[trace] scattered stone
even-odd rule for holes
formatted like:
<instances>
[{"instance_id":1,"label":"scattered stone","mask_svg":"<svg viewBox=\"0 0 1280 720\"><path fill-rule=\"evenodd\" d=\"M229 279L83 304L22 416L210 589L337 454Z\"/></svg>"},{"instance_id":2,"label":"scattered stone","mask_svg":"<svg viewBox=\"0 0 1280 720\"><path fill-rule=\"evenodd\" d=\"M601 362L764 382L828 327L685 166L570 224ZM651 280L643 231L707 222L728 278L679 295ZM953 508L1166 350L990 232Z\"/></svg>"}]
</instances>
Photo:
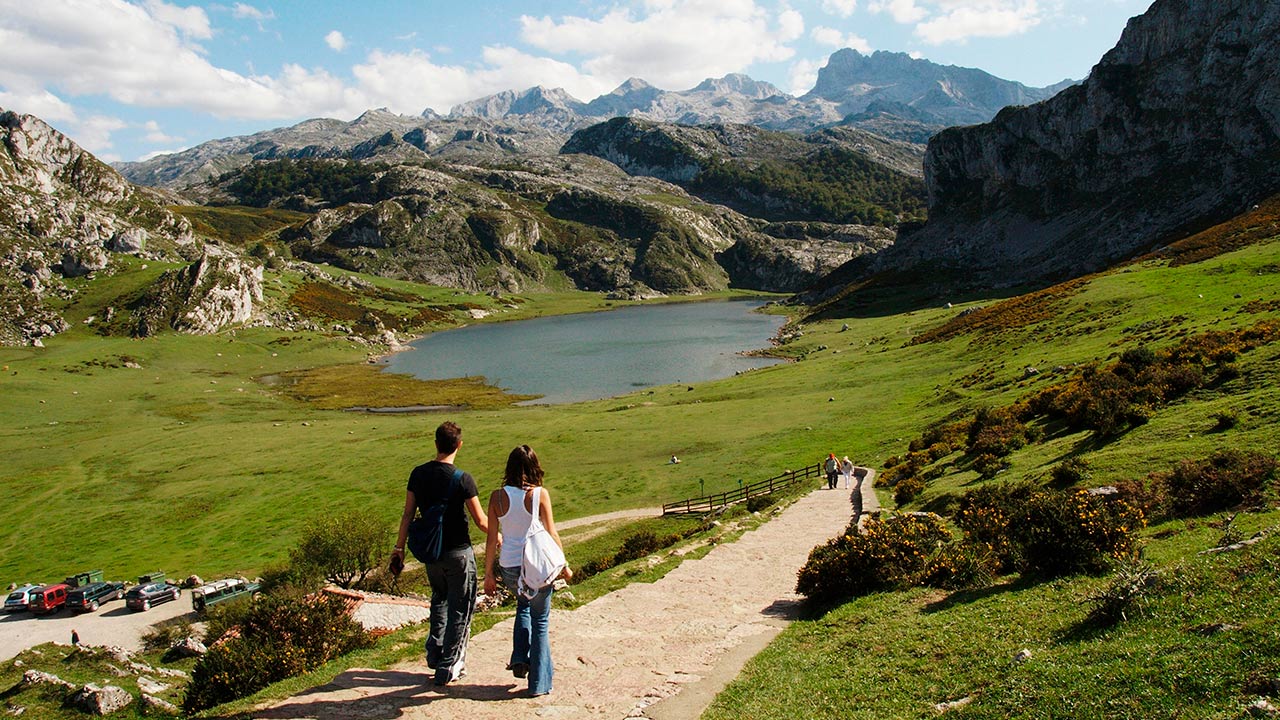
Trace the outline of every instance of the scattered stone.
<instances>
[{"instance_id":1,"label":"scattered stone","mask_svg":"<svg viewBox=\"0 0 1280 720\"><path fill-rule=\"evenodd\" d=\"M100 715L106 715L119 711L133 702L134 698L129 692L120 687L108 685L101 687L91 684L87 684L70 696L65 704L91 714Z\"/></svg>"},{"instance_id":2,"label":"scattered stone","mask_svg":"<svg viewBox=\"0 0 1280 720\"><path fill-rule=\"evenodd\" d=\"M107 670L116 677L127 677L132 675L132 673L108 662L106 665Z\"/></svg>"},{"instance_id":3,"label":"scattered stone","mask_svg":"<svg viewBox=\"0 0 1280 720\"><path fill-rule=\"evenodd\" d=\"M1087 493L1094 496L1109 496L1118 494L1119 492L1118 488L1114 486L1102 486L1089 489Z\"/></svg>"},{"instance_id":4,"label":"scattered stone","mask_svg":"<svg viewBox=\"0 0 1280 720\"><path fill-rule=\"evenodd\" d=\"M1038 376L1041 372L1035 367L1029 366L1024 368L1023 373L1023 379L1027 379L1033 377Z\"/></svg>"},{"instance_id":5,"label":"scattered stone","mask_svg":"<svg viewBox=\"0 0 1280 720\"><path fill-rule=\"evenodd\" d=\"M1020 664L1029 661L1032 656L1032 652L1028 649L1022 649L1013 657L1013 661Z\"/></svg>"},{"instance_id":6,"label":"scattered stone","mask_svg":"<svg viewBox=\"0 0 1280 720\"><path fill-rule=\"evenodd\" d=\"M1263 698L1258 698L1248 706L1248 711L1251 717L1269 718L1280 715L1280 709L1278 709L1267 700Z\"/></svg>"},{"instance_id":7,"label":"scattered stone","mask_svg":"<svg viewBox=\"0 0 1280 720\"><path fill-rule=\"evenodd\" d=\"M193 637L187 637L173 644L168 652L178 657L195 657L203 655L207 652L207 647L200 641Z\"/></svg>"},{"instance_id":8,"label":"scattered stone","mask_svg":"<svg viewBox=\"0 0 1280 720\"><path fill-rule=\"evenodd\" d=\"M940 714L948 711L965 707L973 701L973 696L968 696L957 700L939 703L935 704L934 709Z\"/></svg>"},{"instance_id":9,"label":"scattered stone","mask_svg":"<svg viewBox=\"0 0 1280 720\"><path fill-rule=\"evenodd\" d=\"M13 667L18 668L24 667L25 663L19 659L15 659L13 662Z\"/></svg>"},{"instance_id":10,"label":"scattered stone","mask_svg":"<svg viewBox=\"0 0 1280 720\"><path fill-rule=\"evenodd\" d=\"M23 715L27 709L23 706L18 706L14 705L7 708L7 713L15 717Z\"/></svg>"},{"instance_id":11,"label":"scattered stone","mask_svg":"<svg viewBox=\"0 0 1280 720\"><path fill-rule=\"evenodd\" d=\"M140 703L146 714L159 713L177 715L180 711L178 707L167 701L144 692L141 697Z\"/></svg>"},{"instance_id":12,"label":"scattered stone","mask_svg":"<svg viewBox=\"0 0 1280 720\"><path fill-rule=\"evenodd\" d=\"M26 688L41 685L49 685L71 689L75 687L72 683L63 680L55 675L34 669L25 671L19 684L19 688Z\"/></svg>"},{"instance_id":13,"label":"scattered stone","mask_svg":"<svg viewBox=\"0 0 1280 720\"><path fill-rule=\"evenodd\" d=\"M153 695L161 693L170 687L146 676L140 676L137 680L138 687L142 692Z\"/></svg>"}]
</instances>

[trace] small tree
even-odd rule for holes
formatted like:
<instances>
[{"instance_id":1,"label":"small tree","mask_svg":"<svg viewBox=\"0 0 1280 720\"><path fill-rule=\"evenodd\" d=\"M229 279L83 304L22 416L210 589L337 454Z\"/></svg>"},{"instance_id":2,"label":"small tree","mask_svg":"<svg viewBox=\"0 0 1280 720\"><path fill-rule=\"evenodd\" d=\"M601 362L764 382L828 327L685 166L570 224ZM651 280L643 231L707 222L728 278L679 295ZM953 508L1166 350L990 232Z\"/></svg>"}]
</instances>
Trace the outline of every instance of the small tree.
<instances>
[{"instance_id":1,"label":"small tree","mask_svg":"<svg viewBox=\"0 0 1280 720\"><path fill-rule=\"evenodd\" d=\"M298 545L290 554L291 564L300 569L311 570L340 587L349 588L362 583L372 571L382 565L385 549L391 545L390 523L377 513L366 510L354 510L342 514L317 516L306 525Z\"/></svg>"}]
</instances>

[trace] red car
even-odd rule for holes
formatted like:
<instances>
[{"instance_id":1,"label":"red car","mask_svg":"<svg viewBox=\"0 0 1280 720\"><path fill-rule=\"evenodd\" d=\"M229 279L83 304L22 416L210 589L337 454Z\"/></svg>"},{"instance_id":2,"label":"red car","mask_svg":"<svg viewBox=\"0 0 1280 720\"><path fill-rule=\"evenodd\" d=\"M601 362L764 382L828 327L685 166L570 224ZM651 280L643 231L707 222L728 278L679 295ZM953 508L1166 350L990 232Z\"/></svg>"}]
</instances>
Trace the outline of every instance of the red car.
<instances>
[{"instance_id":1,"label":"red car","mask_svg":"<svg viewBox=\"0 0 1280 720\"><path fill-rule=\"evenodd\" d=\"M49 614L55 612L65 606L70 587L64 583L58 583L31 590L29 597L29 608L32 613L39 614Z\"/></svg>"}]
</instances>

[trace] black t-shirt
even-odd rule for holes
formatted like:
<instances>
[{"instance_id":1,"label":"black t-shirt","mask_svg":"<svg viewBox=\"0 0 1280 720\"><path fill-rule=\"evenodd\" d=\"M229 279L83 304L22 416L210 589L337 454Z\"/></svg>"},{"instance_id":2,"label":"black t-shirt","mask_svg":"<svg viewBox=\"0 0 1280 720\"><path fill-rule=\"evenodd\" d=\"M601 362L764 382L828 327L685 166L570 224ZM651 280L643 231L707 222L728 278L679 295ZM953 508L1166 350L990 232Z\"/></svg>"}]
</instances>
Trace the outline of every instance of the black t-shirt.
<instances>
[{"instance_id":1,"label":"black t-shirt","mask_svg":"<svg viewBox=\"0 0 1280 720\"><path fill-rule=\"evenodd\" d=\"M467 500L478 496L477 486L473 477L464 470L445 513L443 529L443 549L447 551L470 546L469 526L464 506ZM447 496L455 469L454 465L433 460L417 467L412 471L406 489L413 493L419 509L438 503Z\"/></svg>"}]
</instances>

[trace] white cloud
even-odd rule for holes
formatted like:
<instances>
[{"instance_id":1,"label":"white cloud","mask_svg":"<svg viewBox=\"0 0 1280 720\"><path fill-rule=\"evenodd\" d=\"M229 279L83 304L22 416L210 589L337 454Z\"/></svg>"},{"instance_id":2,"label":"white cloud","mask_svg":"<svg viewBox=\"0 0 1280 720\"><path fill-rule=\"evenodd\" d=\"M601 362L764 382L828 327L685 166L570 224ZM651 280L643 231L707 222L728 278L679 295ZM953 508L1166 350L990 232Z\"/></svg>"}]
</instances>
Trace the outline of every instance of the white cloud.
<instances>
[{"instance_id":1,"label":"white cloud","mask_svg":"<svg viewBox=\"0 0 1280 720\"><path fill-rule=\"evenodd\" d=\"M838 48L852 48L864 54L870 54L872 50L869 41L855 34L845 35L836 29L822 26L817 26L810 33L811 38L820 44Z\"/></svg>"},{"instance_id":2,"label":"white cloud","mask_svg":"<svg viewBox=\"0 0 1280 720\"><path fill-rule=\"evenodd\" d=\"M830 14L845 18L850 17L856 9L857 4L856 0L822 0L822 6L823 10Z\"/></svg>"},{"instance_id":3,"label":"white cloud","mask_svg":"<svg viewBox=\"0 0 1280 720\"><path fill-rule=\"evenodd\" d=\"M339 52L343 51L347 46L347 41L343 34L338 30L334 30L325 35L324 40L326 44L333 50Z\"/></svg>"},{"instance_id":4,"label":"white cloud","mask_svg":"<svg viewBox=\"0 0 1280 720\"><path fill-rule=\"evenodd\" d=\"M951 42L962 43L973 37L1002 37L1024 33L1037 25L1049 14L1061 11L1062 3L1057 0L1046 0L1042 3L1035 0L872 0L867 7L872 13L888 13L898 23L915 25L914 34L926 43L936 45Z\"/></svg>"},{"instance_id":5,"label":"white cloud","mask_svg":"<svg viewBox=\"0 0 1280 720\"><path fill-rule=\"evenodd\" d=\"M943 14L917 25L914 32L926 43L935 45L951 42L963 42L972 37L1002 37L1024 33L1040 22L1040 12L1035 0L1024 2L975 2L947 8Z\"/></svg>"},{"instance_id":6,"label":"white cloud","mask_svg":"<svg viewBox=\"0 0 1280 720\"><path fill-rule=\"evenodd\" d=\"M264 11L242 2L237 2L232 9L232 16L238 19L250 19L258 21L265 21L274 19L274 12L270 10Z\"/></svg>"},{"instance_id":7,"label":"white cloud","mask_svg":"<svg viewBox=\"0 0 1280 720\"><path fill-rule=\"evenodd\" d=\"M0 89L11 92L21 88L45 90L61 97L106 95L123 104L150 107L178 107L214 115L253 118L293 117L299 114L341 113L353 115L368 105L353 109L346 103L352 100L343 83L322 70L311 71L288 65L278 77L244 75L210 64L202 47L190 39L202 32L194 14L174 13L161 2L145 7L112 0L86 0L82 2L30 3L10 6L0 17Z\"/></svg>"},{"instance_id":8,"label":"white cloud","mask_svg":"<svg viewBox=\"0 0 1280 720\"><path fill-rule=\"evenodd\" d=\"M150 15L158 21L181 30L185 34L190 37L205 39L212 38L212 31L208 17L202 8L193 6L184 8L157 0L146 0L145 6Z\"/></svg>"},{"instance_id":9,"label":"white cloud","mask_svg":"<svg viewBox=\"0 0 1280 720\"><path fill-rule=\"evenodd\" d=\"M825 64L825 60L798 60L792 64L789 70L789 81L790 93L797 96L805 94L814 88L816 83L819 71Z\"/></svg>"},{"instance_id":10,"label":"white cloud","mask_svg":"<svg viewBox=\"0 0 1280 720\"><path fill-rule=\"evenodd\" d=\"M72 123L69 133L76 143L88 150L100 159L109 162L115 162L121 158L110 151L114 147L110 136L116 131L126 128L128 124L118 118L102 115L93 115L82 121Z\"/></svg>"},{"instance_id":11,"label":"white cloud","mask_svg":"<svg viewBox=\"0 0 1280 720\"><path fill-rule=\"evenodd\" d=\"M181 141L183 138L167 135L156 121L148 121L143 124L143 129L147 131L145 137L146 140L153 143L172 143Z\"/></svg>"},{"instance_id":12,"label":"white cloud","mask_svg":"<svg viewBox=\"0 0 1280 720\"><path fill-rule=\"evenodd\" d=\"M873 0L868 7L869 11L876 13L889 13L896 23L907 24L918 22L928 15L928 11L915 5L915 0Z\"/></svg>"},{"instance_id":13,"label":"white cloud","mask_svg":"<svg viewBox=\"0 0 1280 720\"><path fill-rule=\"evenodd\" d=\"M613 85L632 76L643 77L658 86L676 89L689 88L707 77L741 71L755 62L788 60L795 54L787 44L803 35L803 18L796 10L784 9L775 15L750 0L649 0L637 15L629 7L615 7L599 18L567 16L558 20L521 16L521 38L532 46L555 55L579 54L585 57L580 69Z\"/></svg>"},{"instance_id":14,"label":"white cloud","mask_svg":"<svg viewBox=\"0 0 1280 720\"><path fill-rule=\"evenodd\" d=\"M48 122L71 121L76 118L76 114L71 105L47 90L35 90L30 92L0 91L0 107L15 112L35 115Z\"/></svg>"}]
</instances>

